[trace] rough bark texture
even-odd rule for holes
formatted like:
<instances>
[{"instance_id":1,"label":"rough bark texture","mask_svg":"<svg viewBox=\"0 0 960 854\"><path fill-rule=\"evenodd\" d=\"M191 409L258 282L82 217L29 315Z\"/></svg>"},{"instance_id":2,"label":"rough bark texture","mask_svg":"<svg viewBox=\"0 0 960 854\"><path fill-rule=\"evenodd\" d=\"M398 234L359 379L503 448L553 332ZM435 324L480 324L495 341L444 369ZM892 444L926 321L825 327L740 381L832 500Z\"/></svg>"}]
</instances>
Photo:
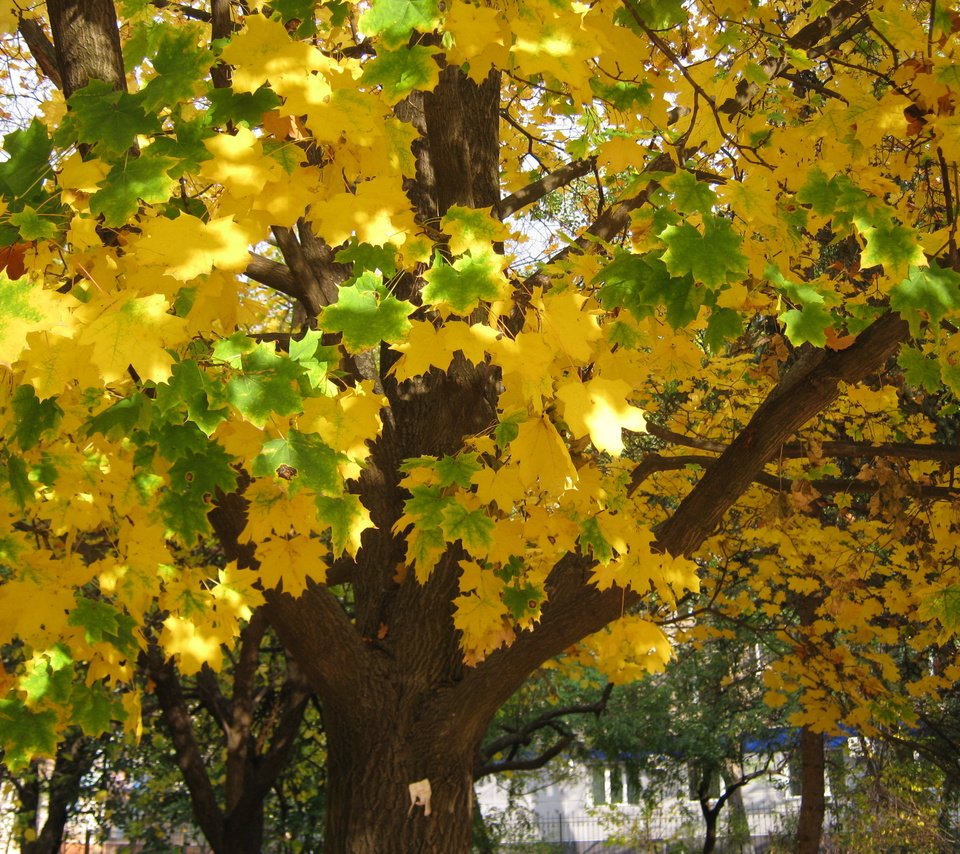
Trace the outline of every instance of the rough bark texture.
<instances>
[{"instance_id":1,"label":"rough bark texture","mask_svg":"<svg viewBox=\"0 0 960 854\"><path fill-rule=\"evenodd\" d=\"M47 5L54 44L56 48L61 84L66 99L93 80L102 80L116 90L127 91L115 8L112 0L48 0Z\"/></svg>"},{"instance_id":2,"label":"rough bark texture","mask_svg":"<svg viewBox=\"0 0 960 854\"><path fill-rule=\"evenodd\" d=\"M825 812L825 758L823 733L814 732L807 727L802 727L800 735L801 785L801 800L795 848L795 854L816 854L820 849L823 823Z\"/></svg>"}]
</instances>

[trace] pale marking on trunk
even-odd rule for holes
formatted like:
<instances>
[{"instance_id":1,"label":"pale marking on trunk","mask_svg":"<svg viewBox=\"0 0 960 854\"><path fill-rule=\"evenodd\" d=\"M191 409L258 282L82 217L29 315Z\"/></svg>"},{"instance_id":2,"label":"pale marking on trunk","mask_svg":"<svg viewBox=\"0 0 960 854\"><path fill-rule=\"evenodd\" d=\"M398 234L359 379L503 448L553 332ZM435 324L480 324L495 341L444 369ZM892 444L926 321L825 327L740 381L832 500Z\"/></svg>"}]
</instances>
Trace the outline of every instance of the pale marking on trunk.
<instances>
[{"instance_id":1,"label":"pale marking on trunk","mask_svg":"<svg viewBox=\"0 0 960 854\"><path fill-rule=\"evenodd\" d=\"M408 784L411 802L408 812L408 816L412 813L415 807L420 806L424 806L424 815L428 817L431 813L431 787L429 779L425 778L424 779Z\"/></svg>"}]
</instances>

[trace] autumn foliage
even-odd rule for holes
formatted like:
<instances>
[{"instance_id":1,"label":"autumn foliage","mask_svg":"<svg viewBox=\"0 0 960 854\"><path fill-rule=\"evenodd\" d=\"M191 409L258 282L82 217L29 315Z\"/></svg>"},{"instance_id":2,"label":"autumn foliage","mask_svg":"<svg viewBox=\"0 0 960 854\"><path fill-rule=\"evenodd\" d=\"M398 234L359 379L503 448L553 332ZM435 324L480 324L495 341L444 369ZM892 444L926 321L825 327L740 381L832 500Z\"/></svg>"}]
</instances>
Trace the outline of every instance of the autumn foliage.
<instances>
[{"instance_id":1,"label":"autumn foliage","mask_svg":"<svg viewBox=\"0 0 960 854\"><path fill-rule=\"evenodd\" d=\"M9 52L29 50L50 88L35 119L6 135L0 181L0 563L1 743L9 765L52 752L66 727L139 729L145 662L172 659L183 676L219 667L255 611L274 629L322 702L330 749L329 850L464 850L474 753L493 712L532 671L553 657L625 682L661 668L670 656L669 624L705 641L727 619L751 621L790 649L765 675L770 703L801 702L793 723L817 731L909 725L915 697L931 698L960 677L952 636L958 623L957 402L960 386L958 210L960 15L946 3L614 0L393 0L198 4L58 0L36 8L0 3ZM432 815L410 808L409 783L431 781Z\"/></svg>"}]
</instances>

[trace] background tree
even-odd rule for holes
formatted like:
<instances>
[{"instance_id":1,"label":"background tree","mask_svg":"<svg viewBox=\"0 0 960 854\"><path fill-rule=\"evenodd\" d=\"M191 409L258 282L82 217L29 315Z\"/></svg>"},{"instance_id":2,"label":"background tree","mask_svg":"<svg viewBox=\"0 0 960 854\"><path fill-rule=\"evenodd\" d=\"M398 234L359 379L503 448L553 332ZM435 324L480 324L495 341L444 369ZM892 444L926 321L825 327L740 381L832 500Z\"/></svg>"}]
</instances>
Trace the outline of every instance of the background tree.
<instances>
[{"instance_id":1,"label":"background tree","mask_svg":"<svg viewBox=\"0 0 960 854\"><path fill-rule=\"evenodd\" d=\"M113 717L134 726L140 711L134 669L152 620L163 625L157 642L184 669L221 666L221 645L237 638L256 603L322 702L329 755L325 845L329 851L466 851L476 755L494 713L541 663L573 649L618 682L661 668L671 653L660 622L730 554L722 525L737 527L770 551L752 578L758 602L784 573L800 591L820 581L793 541L814 542L818 519L761 510L808 497L791 438L806 424L827 459L899 458L924 488L907 495L910 539L888 514L844 541L844 525L821 529L820 549L842 548L847 581L870 554L869 597L904 614L958 587L953 510L926 512L926 496L952 496L951 449L934 442L929 419L897 393L902 381L954 394L960 280L956 240L955 15L947 5L906 6L842 0L831 7L731 2L441 3L436 0L209 5L52 1L27 13L7 2L2 24L19 31L60 92L30 126L7 136L0 176L7 278L2 284L0 339L4 540L0 605L26 652L22 666L4 676L0 732L11 765L54 751L57 737L73 722L94 733ZM514 265L525 210L591 174L581 228L533 269ZM668 450L638 465L623 455L623 431L643 432L646 411ZM295 335L264 304L262 286L299 302ZM91 676L63 693L30 690L51 673L74 672L82 661ZM824 644L839 634L825 599L811 624ZM656 415L666 387L682 404ZM815 713L811 731L841 722ZM824 241L837 248L835 263L823 264ZM844 500L815 486L842 515Z\"/></svg>"}]
</instances>

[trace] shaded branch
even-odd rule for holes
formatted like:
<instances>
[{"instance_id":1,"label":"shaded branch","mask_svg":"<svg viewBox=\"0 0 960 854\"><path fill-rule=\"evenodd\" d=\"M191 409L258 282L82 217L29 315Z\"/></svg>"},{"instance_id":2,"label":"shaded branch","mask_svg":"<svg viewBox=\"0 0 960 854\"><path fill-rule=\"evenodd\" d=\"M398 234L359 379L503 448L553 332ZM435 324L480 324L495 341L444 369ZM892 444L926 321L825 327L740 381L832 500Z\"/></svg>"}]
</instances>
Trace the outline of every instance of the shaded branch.
<instances>
[{"instance_id":1,"label":"shaded branch","mask_svg":"<svg viewBox=\"0 0 960 854\"><path fill-rule=\"evenodd\" d=\"M551 192L564 186L592 171L596 162L595 157L570 162L550 172L543 177L512 194L502 199L496 207L495 214L501 219L505 219L519 210L536 202Z\"/></svg>"},{"instance_id":2,"label":"shaded branch","mask_svg":"<svg viewBox=\"0 0 960 854\"><path fill-rule=\"evenodd\" d=\"M881 443L834 441L818 442L818 449L823 456L840 457L890 457L955 464L960 464L960 447L920 443ZM646 432L668 443L719 453L724 452L728 446L720 442L688 436L648 423ZM783 444L776 455L781 458L802 458L808 456L810 448L800 441Z\"/></svg>"},{"instance_id":3,"label":"shaded branch","mask_svg":"<svg viewBox=\"0 0 960 854\"><path fill-rule=\"evenodd\" d=\"M19 21L18 31L25 41L30 52L38 64L41 70L57 88L62 88L62 82L55 48L45 34L41 25L36 19L23 17Z\"/></svg>"},{"instance_id":4,"label":"shaded branch","mask_svg":"<svg viewBox=\"0 0 960 854\"><path fill-rule=\"evenodd\" d=\"M196 740L190 716L183 695L182 688L171 660L164 661L162 651L153 643L146 652L141 654L141 663L153 683L163 718L171 737L175 752L177 764L187 785L194 816L206 838L214 849L219 850L222 846L224 824L213 786L207 772L202 754Z\"/></svg>"},{"instance_id":5,"label":"shaded branch","mask_svg":"<svg viewBox=\"0 0 960 854\"><path fill-rule=\"evenodd\" d=\"M474 774L475 779L490 774L508 770L534 770L541 767L564 749L573 740L573 734L563 729L558 729L557 724L560 719L576 714L593 714L598 716L605 711L614 686L608 682L600 697L593 703L576 704L552 709L526 722L519 728L509 730L499 737L485 744L479 749ZM535 732L545 728L550 728L561 734L561 741L536 756L517 760L513 758L499 762L491 762L492 757L506 750L529 745Z\"/></svg>"},{"instance_id":6,"label":"shaded branch","mask_svg":"<svg viewBox=\"0 0 960 854\"><path fill-rule=\"evenodd\" d=\"M658 532L658 544L673 555L688 554L697 548L715 529L728 509L735 503L769 460L774 458L783 444L804 424L838 397L840 383L853 384L882 367L908 336L908 324L895 312L881 317L861 333L854 344L842 351L818 351L799 376L786 376L780 383L789 382L790 392L782 393L779 384L754 414L749 423L714 463Z\"/></svg>"},{"instance_id":7,"label":"shaded branch","mask_svg":"<svg viewBox=\"0 0 960 854\"><path fill-rule=\"evenodd\" d=\"M754 482L777 492L790 491L794 483L798 480L808 483L821 494L828 494L840 492L865 493L874 493L883 487L877 480L863 480L855 478L835 478L797 479L785 477L781 475L759 472L754 476ZM696 466L706 469L717 462L719 458L696 455L687 455L667 457L649 453L633 471L628 492L633 493L650 475L660 471L674 471ZM926 486L911 484L910 494L920 498L952 500L960 495L960 485L953 487Z\"/></svg>"}]
</instances>

